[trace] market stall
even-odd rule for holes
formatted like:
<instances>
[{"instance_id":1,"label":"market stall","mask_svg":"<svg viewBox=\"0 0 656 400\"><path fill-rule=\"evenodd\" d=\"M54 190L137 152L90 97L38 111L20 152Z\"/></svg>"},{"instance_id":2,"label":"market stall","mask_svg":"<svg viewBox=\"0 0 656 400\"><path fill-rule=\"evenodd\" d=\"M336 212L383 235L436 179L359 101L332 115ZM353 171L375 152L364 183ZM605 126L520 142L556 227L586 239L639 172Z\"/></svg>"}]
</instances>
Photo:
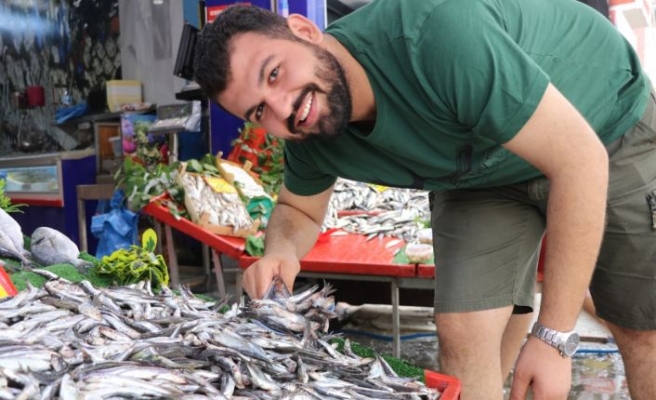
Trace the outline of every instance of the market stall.
<instances>
[{"instance_id":1,"label":"market stall","mask_svg":"<svg viewBox=\"0 0 656 400\"><path fill-rule=\"evenodd\" d=\"M401 228L420 214L400 212L382 204L387 202L423 204L423 200L407 193L340 181L321 239L302 261L302 275L317 278L389 282L393 300L395 345L389 368L382 357L359 353L357 344L330 339L328 320L335 317L331 308L335 301L328 291L315 289L306 295L321 298L327 309L289 304L289 294L273 299L283 307L275 311L283 319L273 319L267 310L272 303L228 305L223 273L237 273L237 294L241 293L240 281L243 270L259 256L248 246L261 232L275 201L275 193L267 190L280 183L281 147L262 131L246 124L229 160L213 155L178 163L176 158L149 158L146 145L139 151L123 154L125 159L116 176L114 199L121 190L125 195L116 206L126 212L151 217L157 235L147 230L140 241L97 257L81 252L75 243L87 242L84 234L68 234L69 227L98 228L100 216L80 215L71 206L73 219L58 229L42 227L46 221L36 218L34 232L22 244L23 225L5 218L14 238L0 243L0 250L18 290L1 292L14 297L0 303L0 318L6 325L3 338L14 342L14 351L0 355L0 371L10 383L7 398L54 393L54 397L137 394L143 397L178 397L186 395L227 398L249 391L266 391L274 399L299 389L320 397L328 392L321 379L335 368L326 363L335 362L349 375L386 380L387 392L401 390L401 381L394 382L396 374L413 378L402 382L419 398L457 399L460 386L456 379L414 367L399 360L399 288L433 283L417 278L417 263L399 257L413 233ZM219 289L219 300L198 297L182 286L173 235L174 229L197 240L210 250L215 271L203 270L206 283L215 275ZM93 181L76 181L68 200L61 179L76 175L62 170L63 162L55 159L57 185L52 194L39 190L42 201L59 201L56 206L92 199L83 190ZM349 393L376 394L352 381L330 389ZM97 171L97 160L92 151L88 165L78 169L93 176ZM233 259L239 268L227 272L220 263L223 256ZM156 250L158 242L166 245L166 259ZM286 372L267 361L284 360ZM56 337L64 346L52 348L49 341ZM102 374L108 385L95 381L94 374ZM15 363L16 354L30 361ZM306 376L303 364L316 374ZM342 377L331 375L331 386ZM17 174L13 169L7 176L13 180ZM135 228L133 219L123 227ZM242 365L238 373L229 366ZM167 378L174 372L179 380ZM46 378L56 372L58 379ZM260 168L254 174L252 164Z\"/></svg>"},{"instance_id":2,"label":"market stall","mask_svg":"<svg viewBox=\"0 0 656 400\"><path fill-rule=\"evenodd\" d=\"M425 272L432 267L431 265L412 263L406 259L398 260L397 254L407 246L404 241L391 237L377 236L373 238L360 234L355 234L333 229L323 234L313 248L301 261L301 276L314 278L385 282L390 284L392 304L393 340L393 354L398 357L400 353L400 324L399 309L400 301L399 288L427 289L433 289L433 275ZM217 282L219 297L226 297L224 273L237 273L235 293L238 297L241 293L241 280L242 270L225 270L221 261L222 254L238 262L239 267L245 269L258 259L246 253L246 242L244 238L215 234L195 224L187 219L174 217L167 208L156 202L151 202L143 209L144 213L154 218L163 228L167 242L167 251L172 282L179 282L179 274L175 251L172 240L171 230L175 229L188 235L208 246L212 252L213 270Z\"/></svg>"},{"instance_id":3,"label":"market stall","mask_svg":"<svg viewBox=\"0 0 656 400\"><path fill-rule=\"evenodd\" d=\"M22 241L21 227L8 212L0 211L2 265L11 269L10 281L1 278L0 322L5 325L1 334L4 345L0 354L0 375L5 383L0 389L4 398L93 398L110 396L120 398L181 398L185 396L219 399L253 395L259 398L282 398L288 396L378 396L397 392L423 399L458 399L461 385L457 379L432 371L423 370L396 358L378 355L346 339L335 339L328 329L335 301L329 286L315 286L292 297L281 282L274 282L266 298L239 305L195 295L186 288L170 286L163 258L153 253L157 240L152 231L145 231L139 246L119 250L99 260L81 253L65 235L50 228L38 228L28 241Z\"/></svg>"},{"instance_id":4,"label":"market stall","mask_svg":"<svg viewBox=\"0 0 656 400\"><path fill-rule=\"evenodd\" d=\"M151 217L156 231L163 236L172 285L181 283L181 273L173 235L174 230L199 241L211 254L211 262L204 263L201 278L208 288L212 274L216 279L219 299L227 297L224 273L236 273L236 297L240 297L242 269L248 267L259 255L253 243L263 244L263 228L275 201L276 186L281 183L282 147L263 131L246 123L233 151L226 159L208 154L200 159L154 167L126 160L117 185L128 194L126 202L129 207ZM390 283L393 308L394 354L400 355L399 288L433 288L432 280L417 276L417 264L431 262L432 246L418 243L424 239L433 240L429 229L424 228L428 213L427 193L415 190L388 188L345 180L338 180L320 238L309 254L301 260L302 275L312 277L385 282ZM236 262L238 268L226 269L221 261L224 256ZM424 248L418 253L409 251L416 248Z\"/></svg>"},{"instance_id":5,"label":"market stall","mask_svg":"<svg viewBox=\"0 0 656 400\"><path fill-rule=\"evenodd\" d=\"M397 392L423 399L458 399L461 385L457 379L432 371L420 370L397 359L372 355L348 340L334 340L325 335L314 307L305 313L289 313L284 303L253 302L242 308L217 312L215 302L198 298L183 289L178 295L164 286L157 290L145 282L130 286L96 287L87 280L76 282L60 279L46 270L40 270L48 278L39 289L23 290L2 303L0 317L7 326L3 331L3 339L13 344L0 352L0 374L7 383L1 388L4 398L48 397L60 399L111 396L119 398L179 398L192 395L196 398L227 399L251 394L270 399L311 394L316 397L335 395L345 398L361 395L380 396ZM273 308L279 313L292 316L276 323L265 310ZM315 299L330 300L324 292L311 292ZM294 326L295 318L310 323ZM331 311L325 310L323 318L328 318ZM310 328L313 336L306 335Z\"/></svg>"}]
</instances>

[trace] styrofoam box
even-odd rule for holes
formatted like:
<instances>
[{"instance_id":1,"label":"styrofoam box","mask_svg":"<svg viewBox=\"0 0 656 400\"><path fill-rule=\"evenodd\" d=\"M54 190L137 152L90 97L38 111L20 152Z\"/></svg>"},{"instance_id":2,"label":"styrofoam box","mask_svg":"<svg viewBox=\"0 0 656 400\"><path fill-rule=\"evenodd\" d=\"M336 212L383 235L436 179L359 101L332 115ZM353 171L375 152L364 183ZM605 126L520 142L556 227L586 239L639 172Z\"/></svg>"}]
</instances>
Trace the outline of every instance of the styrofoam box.
<instances>
[{"instance_id":1,"label":"styrofoam box","mask_svg":"<svg viewBox=\"0 0 656 400\"><path fill-rule=\"evenodd\" d=\"M141 82L136 80L111 80L106 82L106 86L107 104L110 111L115 112L119 111L122 104L138 104L143 102Z\"/></svg>"}]
</instances>

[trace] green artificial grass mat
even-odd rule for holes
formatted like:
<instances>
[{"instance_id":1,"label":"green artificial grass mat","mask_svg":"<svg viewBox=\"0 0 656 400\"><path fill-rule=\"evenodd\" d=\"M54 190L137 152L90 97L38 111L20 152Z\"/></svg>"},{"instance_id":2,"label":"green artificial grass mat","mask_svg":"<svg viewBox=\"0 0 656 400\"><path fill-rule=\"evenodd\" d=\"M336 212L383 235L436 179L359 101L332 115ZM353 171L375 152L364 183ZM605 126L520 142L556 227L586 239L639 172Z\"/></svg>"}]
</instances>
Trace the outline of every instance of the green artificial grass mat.
<instances>
[{"instance_id":1,"label":"green artificial grass mat","mask_svg":"<svg viewBox=\"0 0 656 400\"><path fill-rule=\"evenodd\" d=\"M424 369L413 365L404 360L396 358L388 354L381 354L381 356L399 376L415 379L425 383ZM378 354L375 350L361 345L356 342L351 341L351 348L354 354L366 358L373 358ZM343 354L344 342L346 340L339 338L331 339L331 343L337 343L337 350Z\"/></svg>"},{"instance_id":2,"label":"green artificial grass mat","mask_svg":"<svg viewBox=\"0 0 656 400\"><path fill-rule=\"evenodd\" d=\"M107 287L112 285L112 280L110 276L98 274L95 267L91 267L83 272L79 271L76 267L71 264L66 263L62 264L55 264L50 266L44 267L34 263L31 268L44 269L72 282L78 282L87 280L97 287ZM39 288L48 280L43 276L22 268L21 264L16 260L9 258L0 258L5 265L5 269L18 291L26 289L28 282L33 286ZM80 253L80 259L94 263L99 262L96 258L86 253Z\"/></svg>"},{"instance_id":3,"label":"green artificial grass mat","mask_svg":"<svg viewBox=\"0 0 656 400\"><path fill-rule=\"evenodd\" d=\"M56 264L46 267L40 269L46 270L72 282L80 282L86 279L96 287L107 287L112 285L112 279L105 275L101 275L96 272L95 268L91 268L84 274L80 272L77 268L70 264ZM27 288L27 282L36 287L40 287L48 280L43 276L30 271L20 271L9 275L17 290L21 291Z\"/></svg>"},{"instance_id":4,"label":"green artificial grass mat","mask_svg":"<svg viewBox=\"0 0 656 400\"><path fill-rule=\"evenodd\" d=\"M105 287L116 286L116 283L110 275L98 273L95 267L91 267L84 271L79 271L76 267L71 264L57 264L46 267L35 265L33 267L51 272L63 278L72 282L80 282L86 279L96 287ZM46 282L47 278L42 275L26 270L21 270L21 263L13 259L0 257L0 260L5 264L5 268L17 290L21 291L27 288L28 281L33 286L39 288ZM79 258L93 263L97 263L98 259L86 253L81 253ZM194 293L195 296L204 301L216 301L218 300L208 295ZM179 295L179 290L173 288L173 292ZM159 291L153 290L157 293Z\"/></svg>"}]
</instances>

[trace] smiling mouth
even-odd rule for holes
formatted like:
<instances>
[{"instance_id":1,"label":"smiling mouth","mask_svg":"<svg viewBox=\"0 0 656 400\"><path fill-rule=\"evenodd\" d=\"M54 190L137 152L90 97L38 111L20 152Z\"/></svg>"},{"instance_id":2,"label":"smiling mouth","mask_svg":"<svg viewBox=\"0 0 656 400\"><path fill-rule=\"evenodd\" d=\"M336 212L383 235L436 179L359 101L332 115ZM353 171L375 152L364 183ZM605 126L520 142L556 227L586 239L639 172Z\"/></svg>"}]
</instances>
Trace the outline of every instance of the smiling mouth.
<instances>
[{"instance_id":1,"label":"smiling mouth","mask_svg":"<svg viewBox=\"0 0 656 400\"><path fill-rule=\"evenodd\" d=\"M299 123L299 125L305 122L307 119L309 115L313 101L313 97L311 92L309 98L304 107L300 116Z\"/></svg>"},{"instance_id":2,"label":"smiling mouth","mask_svg":"<svg viewBox=\"0 0 656 400\"><path fill-rule=\"evenodd\" d=\"M300 94L294 104L294 112L289 117L287 121L287 126L290 133L295 134L300 133L299 128L304 127L309 121L308 120L313 108L316 97L316 93L324 93L316 84L309 84Z\"/></svg>"}]
</instances>

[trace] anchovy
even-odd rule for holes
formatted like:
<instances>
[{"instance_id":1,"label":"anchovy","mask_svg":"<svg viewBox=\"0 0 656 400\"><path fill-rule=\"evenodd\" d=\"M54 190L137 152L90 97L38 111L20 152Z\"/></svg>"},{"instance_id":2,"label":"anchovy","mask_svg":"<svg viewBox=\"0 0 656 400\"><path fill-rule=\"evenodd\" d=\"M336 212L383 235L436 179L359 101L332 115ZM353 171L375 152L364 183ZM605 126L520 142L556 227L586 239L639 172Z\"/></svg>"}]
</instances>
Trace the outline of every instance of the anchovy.
<instances>
[{"instance_id":1,"label":"anchovy","mask_svg":"<svg viewBox=\"0 0 656 400\"><path fill-rule=\"evenodd\" d=\"M147 281L127 287L96 288L88 282L73 283L60 279L51 279L40 290L30 287L13 299L0 302L0 398L86 399L101 398L257 399L286 399L385 398L434 399L440 393L412 379L397 377L382 359L359 357L351 352L349 342L344 343L344 353L338 352L326 333L329 320L335 317L333 290L328 284L292 295L279 280L272 286L267 298L233 306L223 315L216 311L224 301L214 303L199 299L185 288L177 294L167 287L155 295ZM11 381L13 386L5 394L2 379Z\"/></svg>"},{"instance_id":2,"label":"anchovy","mask_svg":"<svg viewBox=\"0 0 656 400\"><path fill-rule=\"evenodd\" d=\"M327 215L321 230L339 229L348 232L367 236L368 241L379 237L394 237L409 243L418 241L418 232L430 219L429 201L426 191L413 189L385 188L340 178L335 183L334 191L329 204ZM339 231L332 234L340 234Z\"/></svg>"}]
</instances>

